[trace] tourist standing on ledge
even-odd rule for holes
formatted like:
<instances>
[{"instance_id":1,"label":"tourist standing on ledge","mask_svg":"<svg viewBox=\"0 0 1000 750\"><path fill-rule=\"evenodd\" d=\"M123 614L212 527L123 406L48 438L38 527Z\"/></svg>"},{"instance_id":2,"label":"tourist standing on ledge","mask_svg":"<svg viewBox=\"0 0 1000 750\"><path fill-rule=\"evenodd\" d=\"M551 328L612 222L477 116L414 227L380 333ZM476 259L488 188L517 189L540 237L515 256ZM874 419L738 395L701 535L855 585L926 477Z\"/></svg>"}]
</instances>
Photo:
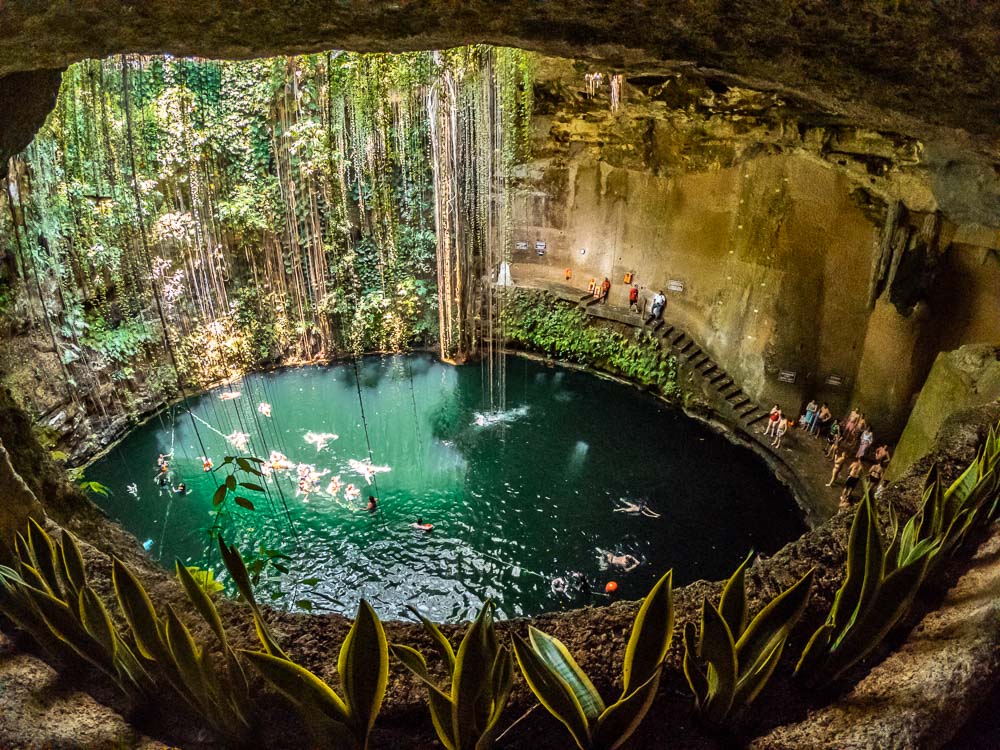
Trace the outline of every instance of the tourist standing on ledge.
<instances>
[{"instance_id":1,"label":"tourist standing on ledge","mask_svg":"<svg viewBox=\"0 0 1000 750\"><path fill-rule=\"evenodd\" d=\"M629 308L630 312L640 313L638 305L639 293L639 289L636 284L632 284L629 293Z\"/></svg>"},{"instance_id":2,"label":"tourist standing on ledge","mask_svg":"<svg viewBox=\"0 0 1000 750\"><path fill-rule=\"evenodd\" d=\"M811 432L816 416L819 404L812 398L805 408L804 422L803 427L806 432Z\"/></svg>"},{"instance_id":3,"label":"tourist standing on ledge","mask_svg":"<svg viewBox=\"0 0 1000 750\"><path fill-rule=\"evenodd\" d=\"M606 304L607 302L611 286L611 283L608 277L605 277L600 287L601 291L600 300L602 304Z\"/></svg>"},{"instance_id":4,"label":"tourist standing on ledge","mask_svg":"<svg viewBox=\"0 0 1000 750\"><path fill-rule=\"evenodd\" d=\"M774 437L775 435L778 423L781 417L781 411L778 404L774 404L769 413L768 423L763 432L764 435L770 437Z\"/></svg>"},{"instance_id":5,"label":"tourist standing on ledge","mask_svg":"<svg viewBox=\"0 0 1000 750\"><path fill-rule=\"evenodd\" d=\"M860 459L856 459L849 467L849 474L845 481L845 486L840 498L840 506L844 508L848 507L852 498L854 489L858 483L861 473L863 469L863 465Z\"/></svg>"},{"instance_id":6,"label":"tourist standing on ledge","mask_svg":"<svg viewBox=\"0 0 1000 750\"><path fill-rule=\"evenodd\" d=\"M773 448L780 449L782 440L788 430L789 424L787 417L780 413L780 418L777 424L777 427L775 439L772 443Z\"/></svg>"},{"instance_id":7,"label":"tourist standing on ledge","mask_svg":"<svg viewBox=\"0 0 1000 750\"><path fill-rule=\"evenodd\" d=\"M651 313L647 322L653 322L661 317L666 302L666 298L662 290L657 292L652 301Z\"/></svg>"}]
</instances>

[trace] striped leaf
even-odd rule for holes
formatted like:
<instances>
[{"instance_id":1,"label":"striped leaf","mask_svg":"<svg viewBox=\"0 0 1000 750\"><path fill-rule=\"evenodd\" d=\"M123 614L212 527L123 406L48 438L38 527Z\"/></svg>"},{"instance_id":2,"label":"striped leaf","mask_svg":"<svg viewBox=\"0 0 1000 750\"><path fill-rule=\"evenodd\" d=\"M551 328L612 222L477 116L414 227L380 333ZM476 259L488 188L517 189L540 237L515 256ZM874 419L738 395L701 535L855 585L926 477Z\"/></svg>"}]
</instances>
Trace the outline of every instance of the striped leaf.
<instances>
[{"instance_id":1,"label":"striped leaf","mask_svg":"<svg viewBox=\"0 0 1000 750\"><path fill-rule=\"evenodd\" d=\"M597 719L605 709L604 703L596 689L561 641L529 625L529 640L534 651L547 667L563 681L573 692L589 724Z\"/></svg>"},{"instance_id":2,"label":"striped leaf","mask_svg":"<svg viewBox=\"0 0 1000 750\"><path fill-rule=\"evenodd\" d=\"M527 642L515 635L512 642L516 659L528 686L546 710L567 727L574 741L581 750L587 750L590 745L590 730L588 720L572 688L562 679L561 675L548 666Z\"/></svg>"},{"instance_id":3,"label":"striped leaf","mask_svg":"<svg viewBox=\"0 0 1000 750\"><path fill-rule=\"evenodd\" d=\"M429 689L429 708L433 725L439 739L447 750L459 750L455 737L455 731L452 721L452 709L451 698L440 689L430 675L423 655L409 646L393 644L390 648L395 657Z\"/></svg>"},{"instance_id":4,"label":"striped leaf","mask_svg":"<svg viewBox=\"0 0 1000 750\"><path fill-rule=\"evenodd\" d=\"M655 699L659 684L661 669L657 668L647 681L606 709L599 718L594 732L591 746L592 750L616 750L626 743L642 722Z\"/></svg>"},{"instance_id":5,"label":"striped leaf","mask_svg":"<svg viewBox=\"0 0 1000 750\"><path fill-rule=\"evenodd\" d=\"M737 679L737 666L735 646L730 630L718 610L706 599L703 603L701 629L700 657L707 665L706 673L708 684L708 692L704 710L705 717L710 721L717 724L723 723L732 705Z\"/></svg>"},{"instance_id":6,"label":"striped leaf","mask_svg":"<svg viewBox=\"0 0 1000 750\"><path fill-rule=\"evenodd\" d=\"M367 601L362 599L354 622L341 648L338 663L338 668L349 716L349 724L354 727L356 734L363 747L367 745L367 737L381 708L388 680L388 646L383 627L378 617Z\"/></svg>"},{"instance_id":7,"label":"striped leaf","mask_svg":"<svg viewBox=\"0 0 1000 750\"><path fill-rule=\"evenodd\" d=\"M725 586L720 600L719 611L729 627L734 638L739 639L742 635L747 625L747 611L745 587L745 570L753 558L754 554L752 550L727 582Z\"/></svg>"},{"instance_id":8,"label":"striped leaf","mask_svg":"<svg viewBox=\"0 0 1000 750\"><path fill-rule=\"evenodd\" d=\"M672 583L672 571L668 571L659 580L645 598L635 619L625 653L623 667L623 696L631 694L641 685L645 684L659 668L665 657L671 641L673 632Z\"/></svg>"}]
</instances>

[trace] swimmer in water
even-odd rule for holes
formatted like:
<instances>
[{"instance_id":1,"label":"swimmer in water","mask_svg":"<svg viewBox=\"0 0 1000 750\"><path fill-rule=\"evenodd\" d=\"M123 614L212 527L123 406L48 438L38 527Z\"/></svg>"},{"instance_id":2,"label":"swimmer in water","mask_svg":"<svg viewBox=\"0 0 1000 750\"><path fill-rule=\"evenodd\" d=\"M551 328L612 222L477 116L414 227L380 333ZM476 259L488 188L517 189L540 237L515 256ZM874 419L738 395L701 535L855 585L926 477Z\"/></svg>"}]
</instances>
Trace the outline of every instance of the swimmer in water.
<instances>
[{"instance_id":1,"label":"swimmer in water","mask_svg":"<svg viewBox=\"0 0 1000 750\"><path fill-rule=\"evenodd\" d=\"M326 493L332 496L336 496L339 492L342 486L341 477L339 475L332 477L326 488Z\"/></svg>"},{"instance_id":2,"label":"swimmer in water","mask_svg":"<svg viewBox=\"0 0 1000 750\"><path fill-rule=\"evenodd\" d=\"M214 466L214 462L210 458L206 457L202 457L203 465L203 472L211 472Z\"/></svg>"},{"instance_id":3,"label":"swimmer in water","mask_svg":"<svg viewBox=\"0 0 1000 750\"><path fill-rule=\"evenodd\" d=\"M424 524L422 517L419 517L415 523L411 524L412 528L424 531L429 531L433 528L433 524L428 523Z\"/></svg>"},{"instance_id":4,"label":"swimmer in water","mask_svg":"<svg viewBox=\"0 0 1000 750\"><path fill-rule=\"evenodd\" d=\"M260 403L258 406L258 412L266 417L271 417L272 413L272 406L268 403Z\"/></svg>"},{"instance_id":5,"label":"swimmer in water","mask_svg":"<svg viewBox=\"0 0 1000 750\"><path fill-rule=\"evenodd\" d=\"M634 503L624 497L619 499L620 506L614 509L614 512L623 512L632 515L642 515L651 518L659 518L660 514L653 511L647 505L645 500L642 500L638 503Z\"/></svg>"},{"instance_id":6,"label":"swimmer in water","mask_svg":"<svg viewBox=\"0 0 1000 750\"><path fill-rule=\"evenodd\" d=\"M568 588L568 584L565 578L561 577L556 577L551 582L550 587L553 594L562 595L566 595Z\"/></svg>"},{"instance_id":7,"label":"swimmer in water","mask_svg":"<svg viewBox=\"0 0 1000 750\"><path fill-rule=\"evenodd\" d=\"M241 392L233 391L229 391L219 395L219 399L225 401L229 401L237 399L241 397Z\"/></svg>"},{"instance_id":8,"label":"swimmer in water","mask_svg":"<svg viewBox=\"0 0 1000 750\"><path fill-rule=\"evenodd\" d=\"M374 496L370 495L368 499L367 510L370 513L376 513L378 506L378 500Z\"/></svg>"},{"instance_id":9,"label":"swimmer in water","mask_svg":"<svg viewBox=\"0 0 1000 750\"><path fill-rule=\"evenodd\" d=\"M362 491L352 483L347 485L344 492L345 498L349 500L353 500L359 497Z\"/></svg>"},{"instance_id":10,"label":"swimmer in water","mask_svg":"<svg viewBox=\"0 0 1000 750\"><path fill-rule=\"evenodd\" d=\"M580 571L573 571L571 575L573 578L579 592L585 596L589 596L591 593L591 589L588 578Z\"/></svg>"},{"instance_id":11,"label":"swimmer in water","mask_svg":"<svg viewBox=\"0 0 1000 750\"><path fill-rule=\"evenodd\" d=\"M187 488L185 483L181 482L177 487L174 487L175 494L183 495L187 493Z\"/></svg>"},{"instance_id":12,"label":"swimmer in water","mask_svg":"<svg viewBox=\"0 0 1000 750\"><path fill-rule=\"evenodd\" d=\"M619 555L612 552L598 549L603 563L620 568L625 572L629 572L638 567L641 563L636 557L630 554L623 554Z\"/></svg>"}]
</instances>

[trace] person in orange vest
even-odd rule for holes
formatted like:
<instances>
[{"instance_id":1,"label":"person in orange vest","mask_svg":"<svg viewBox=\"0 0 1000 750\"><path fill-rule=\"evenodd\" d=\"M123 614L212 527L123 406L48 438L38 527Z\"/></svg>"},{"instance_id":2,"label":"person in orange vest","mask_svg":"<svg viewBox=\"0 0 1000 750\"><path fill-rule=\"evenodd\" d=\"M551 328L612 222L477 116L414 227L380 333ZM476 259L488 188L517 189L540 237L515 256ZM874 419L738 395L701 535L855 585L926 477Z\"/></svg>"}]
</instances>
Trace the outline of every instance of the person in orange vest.
<instances>
[{"instance_id":1,"label":"person in orange vest","mask_svg":"<svg viewBox=\"0 0 1000 750\"><path fill-rule=\"evenodd\" d=\"M610 281L606 276L601 285L601 303L606 304L608 297L611 285Z\"/></svg>"}]
</instances>

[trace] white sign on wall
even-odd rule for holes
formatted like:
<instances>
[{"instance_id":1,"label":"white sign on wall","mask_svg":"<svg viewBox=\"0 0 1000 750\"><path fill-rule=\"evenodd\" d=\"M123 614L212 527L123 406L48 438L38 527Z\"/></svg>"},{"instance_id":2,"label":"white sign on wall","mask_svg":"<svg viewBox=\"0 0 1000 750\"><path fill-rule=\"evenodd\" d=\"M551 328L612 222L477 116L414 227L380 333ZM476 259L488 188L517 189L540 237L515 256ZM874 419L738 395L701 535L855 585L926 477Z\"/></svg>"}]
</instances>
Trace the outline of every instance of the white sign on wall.
<instances>
[{"instance_id":1,"label":"white sign on wall","mask_svg":"<svg viewBox=\"0 0 1000 750\"><path fill-rule=\"evenodd\" d=\"M672 292L683 292L685 288L684 280L674 279L670 279L667 284L668 290Z\"/></svg>"},{"instance_id":2,"label":"white sign on wall","mask_svg":"<svg viewBox=\"0 0 1000 750\"><path fill-rule=\"evenodd\" d=\"M778 378L779 382L788 383L793 383L796 381L797 373L793 371L781 370L778 374Z\"/></svg>"},{"instance_id":3,"label":"white sign on wall","mask_svg":"<svg viewBox=\"0 0 1000 750\"><path fill-rule=\"evenodd\" d=\"M524 251L528 250L529 244L527 241L516 241L515 244L515 250Z\"/></svg>"}]
</instances>

